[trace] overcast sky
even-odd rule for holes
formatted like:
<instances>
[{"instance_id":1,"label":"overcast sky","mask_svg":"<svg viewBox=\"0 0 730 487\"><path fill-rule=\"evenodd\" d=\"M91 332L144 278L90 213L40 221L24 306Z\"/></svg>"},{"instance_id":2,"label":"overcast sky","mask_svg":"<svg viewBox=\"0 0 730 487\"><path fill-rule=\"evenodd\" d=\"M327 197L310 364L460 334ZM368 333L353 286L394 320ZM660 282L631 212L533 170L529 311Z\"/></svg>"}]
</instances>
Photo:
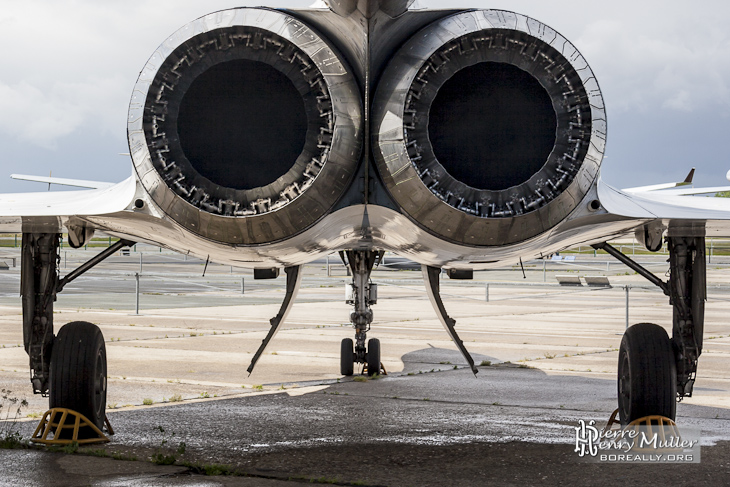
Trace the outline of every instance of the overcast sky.
<instances>
[{"instance_id":1,"label":"overcast sky","mask_svg":"<svg viewBox=\"0 0 730 487\"><path fill-rule=\"evenodd\" d=\"M129 157L117 154L127 152L125 113L137 75L154 49L170 34L189 21L212 11L236 6L307 7L314 0L250 1L201 0L89 1L27 0L2 2L0 10L0 151L0 192L44 190L43 185L9 180L9 173L44 175L118 182L132 173ZM553 0L468 1L420 0L421 4L430 8L459 7L501 8L527 14L553 27L574 43L587 59L601 84L608 111L608 155L601 168L603 179L620 188L682 179L692 166L697 166L696 185L726 185L725 174L729 169L730 111L730 3L710 0L698 2L615 0L608 2Z\"/></svg>"}]
</instances>

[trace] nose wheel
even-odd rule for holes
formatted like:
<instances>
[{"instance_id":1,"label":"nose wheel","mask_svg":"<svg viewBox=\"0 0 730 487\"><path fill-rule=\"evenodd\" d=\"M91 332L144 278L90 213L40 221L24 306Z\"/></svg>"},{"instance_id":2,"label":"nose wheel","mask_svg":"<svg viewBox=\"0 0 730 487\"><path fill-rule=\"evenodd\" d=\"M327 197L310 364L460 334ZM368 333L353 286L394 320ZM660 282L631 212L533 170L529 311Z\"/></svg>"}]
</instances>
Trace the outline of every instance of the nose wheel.
<instances>
[{"instance_id":1,"label":"nose wheel","mask_svg":"<svg viewBox=\"0 0 730 487\"><path fill-rule=\"evenodd\" d=\"M378 338L373 338L368 341L367 360L366 359L367 368L367 374L371 376L376 374L380 374L381 368L380 342Z\"/></svg>"},{"instance_id":2,"label":"nose wheel","mask_svg":"<svg viewBox=\"0 0 730 487\"><path fill-rule=\"evenodd\" d=\"M354 362L353 340L349 338L346 338L341 340L340 361L340 371L341 375L346 376L352 376L354 372Z\"/></svg>"},{"instance_id":3,"label":"nose wheel","mask_svg":"<svg viewBox=\"0 0 730 487\"><path fill-rule=\"evenodd\" d=\"M354 373L354 363L364 363L366 366L365 370L367 374L371 376L376 374L380 374L382 369L380 347L380 340L376 338L368 340L367 350L364 354L364 359L357 360L357 353L353 350L353 339L346 338L341 341L340 360L340 373L344 376L352 376Z\"/></svg>"}]
</instances>

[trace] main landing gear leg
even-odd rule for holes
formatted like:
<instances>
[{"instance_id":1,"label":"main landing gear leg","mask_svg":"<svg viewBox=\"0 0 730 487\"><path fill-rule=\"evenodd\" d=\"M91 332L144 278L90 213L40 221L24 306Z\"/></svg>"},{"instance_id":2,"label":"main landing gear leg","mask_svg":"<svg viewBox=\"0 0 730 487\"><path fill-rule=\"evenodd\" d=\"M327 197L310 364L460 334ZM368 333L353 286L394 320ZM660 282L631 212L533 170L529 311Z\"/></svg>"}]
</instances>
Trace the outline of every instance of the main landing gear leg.
<instances>
[{"instance_id":1,"label":"main landing gear leg","mask_svg":"<svg viewBox=\"0 0 730 487\"><path fill-rule=\"evenodd\" d=\"M662 327L649 323L640 323L630 327L624 335L619 352L618 377L618 398L621 423L626 424L645 416L658 415L676 419L676 402L684 397L691 397L699 359L702 349L702 339L706 293L705 237L681 237L669 236L667 240L670 257L669 282L664 282L608 244L598 244L593 247L604 250L661 288L670 299L670 303L673 307L673 323L671 340Z\"/></svg>"},{"instance_id":2,"label":"main landing gear leg","mask_svg":"<svg viewBox=\"0 0 730 487\"><path fill-rule=\"evenodd\" d=\"M369 307L377 302L377 286L370 282L370 275L374 266L382 259L385 251L368 251L353 251L341 252L341 256L351 270L353 278L347 293L346 303L354 305L354 309L350 315L350 320L355 330L355 340L353 352L353 340L348 338L342 340L341 345L340 366L342 375L349 376L354 374L354 363L366 363L368 376L381 373L380 344L379 339L373 338L368 341L366 346L367 333L370 329L370 325L373 319L373 310Z\"/></svg>"},{"instance_id":3,"label":"main landing gear leg","mask_svg":"<svg viewBox=\"0 0 730 487\"><path fill-rule=\"evenodd\" d=\"M98 326L85 322L72 322L62 327L55 338L53 332L53 303L65 285L124 246L134 243L121 240L60 280L58 271L61 233L24 233L22 237L21 260L21 285L24 345L30 361L31 381L34 393L49 397L49 406L67 408L83 414L100 429L104 426L106 399L106 355L103 337ZM79 431L80 439L86 436L87 432Z\"/></svg>"},{"instance_id":4,"label":"main landing gear leg","mask_svg":"<svg viewBox=\"0 0 730 487\"><path fill-rule=\"evenodd\" d=\"M475 377L478 371L474 363L473 359L455 330L455 325L456 321L447 314L442 300L440 296L440 291L439 276L441 272L440 268L423 265L422 270L427 293L430 301L443 326L469 365Z\"/></svg>"},{"instance_id":5,"label":"main landing gear leg","mask_svg":"<svg viewBox=\"0 0 730 487\"><path fill-rule=\"evenodd\" d=\"M52 348L54 339L53 326L53 305L56 299L56 287L58 280L58 270L60 233L44 233L38 234L24 233L22 237L21 252L21 290L23 314L23 326L24 346L30 360L31 382L35 394L48 395Z\"/></svg>"}]
</instances>

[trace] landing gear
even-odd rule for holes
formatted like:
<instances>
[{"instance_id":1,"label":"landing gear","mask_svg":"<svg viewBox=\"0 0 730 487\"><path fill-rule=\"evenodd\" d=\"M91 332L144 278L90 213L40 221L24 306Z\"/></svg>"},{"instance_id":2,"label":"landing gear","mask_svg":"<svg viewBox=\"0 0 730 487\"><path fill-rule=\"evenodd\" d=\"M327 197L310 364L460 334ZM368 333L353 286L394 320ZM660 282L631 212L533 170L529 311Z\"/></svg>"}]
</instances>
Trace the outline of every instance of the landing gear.
<instances>
[{"instance_id":1,"label":"landing gear","mask_svg":"<svg viewBox=\"0 0 730 487\"><path fill-rule=\"evenodd\" d=\"M676 413L676 364L671 342L665 330L660 326L649 323L640 323L630 327L623 336L619 352L618 373L618 399L621 422L625 425L637 419L651 415L661 415L674 420Z\"/></svg>"},{"instance_id":2,"label":"landing gear","mask_svg":"<svg viewBox=\"0 0 730 487\"><path fill-rule=\"evenodd\" d=\"M23 313L23 332L25 349L30 358L31 382L35 394L47 395L49 390L49 372L53 342L53 304L56 298L58 279L59 248L61 235L56 233L24 233L22 237L21 272L21 289Z\"/></svg>"},{"instance_id":3,"label":"landing gear","mask_svg":"<svg viewBox=\"0 0 730 487\"><path fill-rule=\"evenodd\" d=\"M705 240L703 236L690 236L694 229L674 228L670 227L667 241L670 257L669 281L665 282L606 243L594 245L595 248L604 250L663 290L673 308L673 323L671 340L661 326L645 323L640 323L629 328L622 339L619 357L618 381L619 411L622 424L627 424L636 419L650 415L662 415L674 420L676 413L676 402L692 395L699 357L702 350L702 339L706 293Z\"/></svg>"},{"instance_id":4,"label":"landing gear","mask_svg":"<svg viewBox=\"0 0 730 487\"><path fill-rule=\"evenodd\" d=\"M380 342L378 338L373 338L368 341L367 360L367 371L368 375L374 375L380 373L381 365Z\"/></svg>"},{"instance_id":5,"label":"landing gear","mask_svg":"<svg viewBox=\"0 0 730 487\"><path fill-rule=\"evenodd\" d=\"M21 276L21 288L23 311L23 332L25 349L29 356L33 393L49 397L49 406L71 409L84 415L100 429L104 426L107 386L106 352L102 333L97 326L84 322L72 322L62 327L57 337L53 336L53 304L65 285L125 246L131 246L133 242L121 240L98 254L63 278L59 277L59 254L61 233L24 233L22 239ZM90 238L94 231L86 231L86 237Z\"/></svg>"},{"instance_id":6,"label":"landing gear","mask_svg":"<svg viewBox=\"0 0 730 487\"><path fill-rule=\"evenodd\" d=\"M107 363L105 346L102 333L98 326L85 322L71 322L61 328L54 342L50 366L50 391L49 404L50 408L60 407L70 409L82 414L101 430L104 425L107 390ZM90 431L86 432L81 431L81 438L85 433L94 434Z\"/></svg>"},{"instance_id":7,"label":"landing gear","mask_svg":"<svg viewBox=\"0 0 730 487\"><path fill-rule=\"evenodd\" d=\"M354 353L352 353L352 340L347 339L342 341L341 348L341 374L346 375L352 375L355 363L367 364L367 372L369 376L381 373L380 350L380 342L376 339L371 339L366 347L367 333L370 329L370 325L373 319L373 312L370 306L377 303L377 285L370 282L370 275L374 266L381 261L384 251L368 251L349 251L340 253L341 259L350 267L352 274L352 284L348 284L346 296L346 302L353 305L354 309L350 315L350 320L355 330L355 342ZM350 342L346 346L346 340Z\"/></svg>"},{"instance_id":8,"label":"landing gear","mask_svg":"<svg viewBox=\"0 0 730 487\"><path fill-rule=\"evenodd\" d=\"M340 371L341 375L346 376L352 376L354 372L354 361L353 340L349 338L345 338L341 340L340 361Z\"/></svg>"}]
</instances>

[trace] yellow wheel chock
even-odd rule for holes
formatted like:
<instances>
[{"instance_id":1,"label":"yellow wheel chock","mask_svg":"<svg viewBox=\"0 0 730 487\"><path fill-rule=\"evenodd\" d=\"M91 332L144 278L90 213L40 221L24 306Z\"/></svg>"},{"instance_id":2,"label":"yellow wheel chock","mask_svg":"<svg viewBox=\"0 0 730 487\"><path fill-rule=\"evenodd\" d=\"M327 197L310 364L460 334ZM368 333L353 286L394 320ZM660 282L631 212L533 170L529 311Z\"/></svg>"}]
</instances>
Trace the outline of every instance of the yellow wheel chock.
<instances>
[{"instance_id":1,"label":"yellow wheel chock","mask_svg":"<svg viewBox=\"0 0 730 487\"><path fill-rule=\"evenodd\" d=\"M638 434L641 427L645 428L644 433L650 438L656 434L662 442L666 442L666 437L670 436L674 438L679 438L680 434L676 422L667 417L656 415L650 415L635 420L622 428L619 426L618 430L624 431L633 429ZM619 411L617 408L610 417L606 426L603 430L604 434L611 430L614 424L621 424L617 418ZM647 448L636 448L632 451L641 452L653 452L654 450ZM681 449L665 449L665 451L681 451Z\"/></svg>"},{"instance_id":2,"label":"yellow wheel chock","mask_svg":"<svg viewBox=\"0 0 730 487\"><path fill-rule=\"evenodd\" d=\"M672 429L676 429L676 423L669 418L663 416L657 415L651 415L635 420L628 425L633 427L640 426L652 427L653 426L659 426L672 427Z\"/></svg>"},{"instance_id":3,"label":"yellow wheel chock","mask_svg":"<svg viewBox=\"0 0 730 487\"><path fill-rule=\"evenodd\" d=\"M75 411L64 408L53 408L45 412L30 440L31 442L49 445L66 445L75 442L79 444L105 443L111 441L102 431L85 416ZM95 437L79 439L79 432L81 428L90 428L96 436ZM105 427L110 435L114 435L114 430L105 416ZM69 430L72 430L71 438L62 438L62 433ZM50 440L49 435L53 437Z\"/></svg>"},{"instance_id":4,"label":"yellow wheel chock","mask_svg":"<svg viewBox=\"0 0 730 487\"><path fill-rule=\"evenodd\" d=\"M657 415L643 417L631 422L626 428L632 428L639 434L640 428L644 428L644 434L650 438L657 436L659 440L662 444L667 444L667 436L674 438L681 438L680 433L675 422L669 418ZM657 450L648 447L644 448L638 447L633 450L638 453L647 452L651 453ZM681 452L683 448L664 448L664 452Z\"/></svg>"},{"instance_id":5,"label":"yellow wheel chock","mask_svg":"<svg viewBox=\"0 0 730 487\"><path fill-rule=\"evenodd\" d=\"M624 429L632 428L637 429L641 426L648 427L650 432L652 426L661 427L668 427L672 431L676 432L677 426L675 422L669 418L658 415L652 415L637 419L628 424ZM619 409L616 409L611 415L603 431L606 432L611 430L614 424L620 424L620 422L617 418L619 413Z\"/></svg>"}]
</instances>

